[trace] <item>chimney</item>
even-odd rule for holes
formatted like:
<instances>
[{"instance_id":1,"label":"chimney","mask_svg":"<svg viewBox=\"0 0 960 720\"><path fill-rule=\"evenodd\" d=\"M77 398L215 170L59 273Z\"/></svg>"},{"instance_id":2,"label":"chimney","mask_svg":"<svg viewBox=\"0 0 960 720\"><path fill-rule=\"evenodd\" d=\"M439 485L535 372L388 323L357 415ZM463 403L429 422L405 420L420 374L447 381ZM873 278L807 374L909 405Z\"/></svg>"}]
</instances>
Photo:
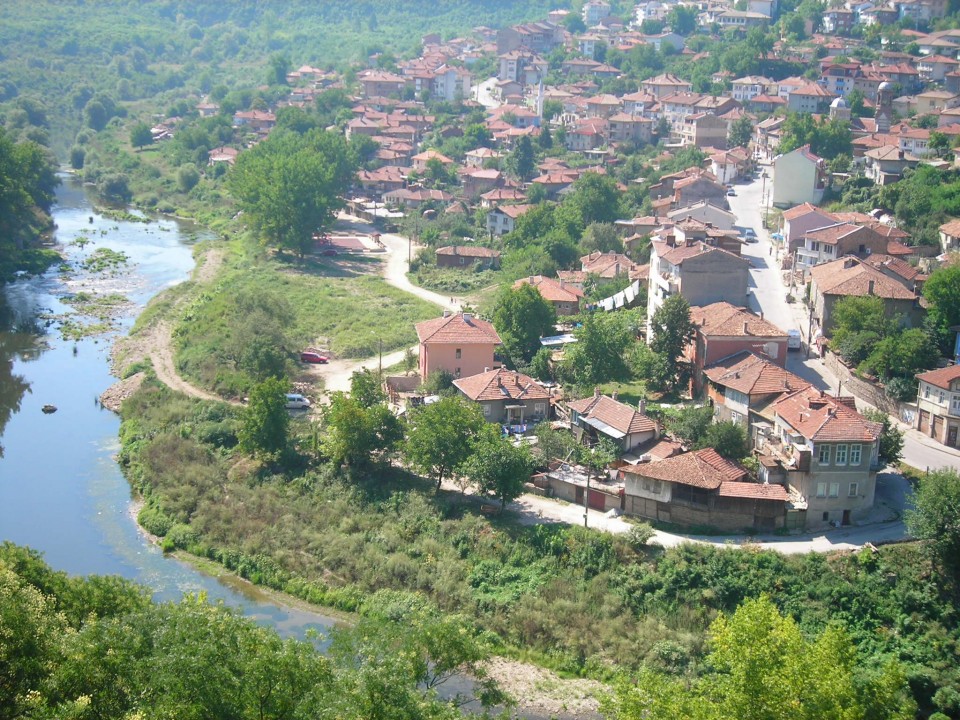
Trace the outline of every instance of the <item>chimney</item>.
<instances>
[{"instance_id":1,"label":"chimney","mask_svg":"<svg viewBox=\"0 0 960 720\"><path fill-rule=\"evenodd\" d=\"M875 281L871 279L868 283L868 295L874 295L875 285Z\"/></svg>"},{"instance_id":2,"label":"chimney","mask_svg":"<svg viewBox=\"0 0 960 720\"><path fill-rule=\"evenodd\" d=\"M646 406L646 402L645 398L641 398L638 403L638 409L640 413L645 415Z\"/></svg>"},{"instance_id":3,"label":"chimney","mask_svg":"<svg viewBox=\"0 0 960 720\"><path fill-rule=\"evenodd\" d=\"M528 281L531 285L534 284L535 280L534 275L533 277L532 275L528 277Z\"/></svg>"},{"instance_id":4,"label":"chimney","mask_svg":"<svg viewBox=\"0 0 960 720\"><path fill-rule=\"evenodd\" d=\"M485 365L483 372L486 373L490 371L490 368L486 366Z\"/></svg>"},{"instance_id":5,"label":"chimney","mask_svg":"<svg viewBox=\"0 0 960 720\"><path fill-rule=\"evenodd\" d=\"M559 283L560 288L564 288L564 279L562 278L560 278Z\"/></svg>"},{"instance_id":6,"label":"chimney","mask_svg":"<svg viewBox=\"0 0 960 720\"><path fill-rule=\"evenodd\" d=\"M594 391L594 397L597 398L600 396L600 390L599 386L595 386Z\"/></svg>"},{"instance_id":7,"label":"chimney","mask_svg":"<svg viewBox=\"0 0 960 720\"><path fill-rule=\"evenodd\" d=\"M747 321L743 321L743 334L748 336L749 332L749 325Z\"/></svg>"},{"instance_id":8,"label":"chimney","mask_svg":"<svg viewBox=\"0 0 960 720\"><path fill-rule=\"evenodd\" d=\"M764 314L762 310L762 308L759 312L759 317L762 321L764 318Z\"/></svg>"},{"instance_id":9,"label":"chimney","mask_svg":"<svg viewBox=\"0 0 960 720\"><path fill-rule=\"evenodd\" d=\"M450 317L451 313L452 312L448 309L444 309L446 310L443 310L443 317L445 318Z\"/></svg>"},{"instance_id":10,"label":"chimney","mask_svg":"<svg viewBox=\"0 0 960 720\"><path fill-rule=\"evenodd\" d=\"M615 389L612 393L612 398L613 400L617 400L618 398L618 391L616 390Z\"/></svg>"},{"instance_id":11,"label":"chimney","mask_svg":"<svg viewBox=\"0 0 960 720\"><path fill-rule=\"evenodd\" d=\"M472 320L473 316L473 314L464 312L463 314L462 312L463 320L468 323Z\"/></svg>"}]
</instances>

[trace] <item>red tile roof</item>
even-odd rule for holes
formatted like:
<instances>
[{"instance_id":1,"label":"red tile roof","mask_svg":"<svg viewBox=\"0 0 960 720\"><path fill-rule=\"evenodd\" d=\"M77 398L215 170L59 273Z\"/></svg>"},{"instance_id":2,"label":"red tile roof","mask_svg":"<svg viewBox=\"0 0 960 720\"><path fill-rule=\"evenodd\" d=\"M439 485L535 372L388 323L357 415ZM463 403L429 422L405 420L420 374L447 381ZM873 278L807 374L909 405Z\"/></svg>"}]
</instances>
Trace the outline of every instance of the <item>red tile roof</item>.
<instances>
[{"instance_id":1,"label":"red tile roof","mask_svg":"<svg viewBox=\"0 0 960 720\"><path fill-rule=\"evenodd\" d=\"M444 317L437 318L419 323L415 326L420 342L424 344L441 344L470 343L499 345L501 341L493 325L470 314L460 312Z\"/></svg>"},{"instance_id":2,"label":"red tile roof","mask_svg":"<svg viewBox=\"0 0 960 720\"><path fill-rule=\"evenodd\" d=\"M454 380L454 385L468 398L474 401L534 400L548 400L550 396L548 391L534 379L520 373L502 368L493 370L468 377Z\"/></svg>"},{"instance_id":3,"label":"red tile roof","mask_svg":"<svg viewBox=\"0 0 960 720\"><path fill-rule=\"evenodd\" d=\"M712 449L708 448L699 451L686 453L647 464L623 468L624 472L638 475L647 478L711 490L718 489L724 482L740 482L747 477L747 471L736 463L723 458Z\"/></svg>"},{"instance_id":4,"label":"red tile roof","mask_svg":"<svg viewBox=\"0 0 960 720\"><path fill-rule=\"evenodd\" d=\"M754 337L786 339L787 333L774 325L749 311L726 302L719 302L704 306L693 306L690 311L691 321L698 326L698 332L706 336L721 336Z\"/></svg>"},{"instance_id":5,"label":"red tile roof","mask_svg":"<svg viewBox=\"0 0 960 720\"><path fill-rule=\"evenodd\" d=\"M869 295L872 287L872 295L887 299L913 300L917 295L902 284L856 258L848 257L815 266L810 270L812 279L816 282L818 290L825 295L864 296Z\"/></svg>"},{"instance_id":6,"label":"red tile roof","mask_svg":"<svg viewBox=\"0 0 960 720\"><path fill-rule=\"evenodd\" d=\"M789 498L787 491L783 486L776 484L766 484L746 482L721 482L718 492L718 496L727 497L786 502Z\"/></svg>"},{"instance_id":7,"label":"red tile roof","mask_svg":"<svg viewBox=\"0 0 960 720\"><path fill-rule=\"evenodd\" d=\"M600 395L569 402L567 407L585 417L598 420L625 434L631 434L655 431L657 426L654 421L634 408L604 395Z\"/></svg>"},{"instance_id":8,"label":"red tile roof","mask_svg":"<svg viewBox=\"0 0 960 720\"><path fill-rule=\"evenodd\" d=\"M811 386L785 396L773 404L777 416L808 440L826 442L858 441L871 443L878 438L882 429L882 425L868 420L841 399L829 396Z\"/></svg>"},{"instance_id":9,"label":"red tile roof","mask_svg":"<svg viewBox=\"0 0 960 720\"><path fill-rule=\"evenodd\" d=\"M533 285L547 301L554 302L562 302L577 303L584 295L583 291L576 287L541 275L538 275L520 279L513 284L515 289L525 284Z\"/></svg>"},{"instance_id":10,"label":"red tile roof","mask_svg":"<svg viewBox=\"0 0 960 720\"><path fill-rule=\"evenodd\" d=\"M756 354L745 351L723 359L703 371L716 384L734 389L747 395L763 395L793 391L809 386L810 383Z\"/></svg>"},{"instance_id":11,"label":"red tile roof","mask_svg":"<svg viewBox=\"0 0 960 720\"><path fill-rule=\"evenodd\" d=\"M947 390L950 390L950 383L960 377L960 364L925 372L916 375L917 379Z\"/></svg>"}]
</instances>

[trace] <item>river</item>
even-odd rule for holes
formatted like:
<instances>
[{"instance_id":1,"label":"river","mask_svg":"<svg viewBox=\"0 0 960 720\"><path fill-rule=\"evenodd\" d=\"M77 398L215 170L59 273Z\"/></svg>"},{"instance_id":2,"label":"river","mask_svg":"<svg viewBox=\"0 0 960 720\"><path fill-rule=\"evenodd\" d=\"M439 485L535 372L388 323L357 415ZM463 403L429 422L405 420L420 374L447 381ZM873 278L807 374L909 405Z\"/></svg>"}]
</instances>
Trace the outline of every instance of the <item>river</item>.
<instances>
[{"instance_id":1,"label":"river","mask_svg":"<svg viewBox=\"0 0 960 720\"><path fill-rule=\"evenodd\" d=\"M113 220L96 213L83 187L67 178L58 190L53 213L58 242L74 268L100 248L124 253L130 260L116 272L61 274L56 267L43 277L20 280L6 287L8 325L0 334L0 538L41 550L50 566L73 575L116 574L152 588L155 600L178 600L185 592L203 593L288 636L303 637L308 629L324 630L335 624L333 617L276 604L257 588L235 578L216 579L164 554L143 535L133 518L131 491L117 464L119 417L95 403L101 392L115 382L109 371L109 349L115 334L128 332L135 318L152 296L188 277L194 265L191 247L203 233L190 225L163 218L147 223ZM87 290L124 293L133 303L118 319L114 333L78 341L64 340L47 318L72 311L63 301L68 294ZM11 331L17 327L47 329L41 334ZM42 413L45 404L57 406L55 414ZM74 242L79 236L90 240L82 247Z\"/></svg>"}]
</instances>

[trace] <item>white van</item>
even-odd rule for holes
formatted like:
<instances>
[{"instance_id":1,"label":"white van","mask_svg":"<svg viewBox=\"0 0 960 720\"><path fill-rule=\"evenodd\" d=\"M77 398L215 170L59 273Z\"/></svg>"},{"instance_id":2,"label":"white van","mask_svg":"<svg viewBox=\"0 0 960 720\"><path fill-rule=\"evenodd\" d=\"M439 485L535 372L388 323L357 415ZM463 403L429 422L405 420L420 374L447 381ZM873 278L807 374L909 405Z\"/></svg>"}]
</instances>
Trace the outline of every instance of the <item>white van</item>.
<instances>
[{"instance_id":1,"label":"white van","mask_svg":"<svg viewBox=\"0 0 960 720\"><path fill-rule=\"evenodd\" d=\"M802 340L800 331L796 329L789 329L787 332L787 350L799 350L802 346Z\"/></svg>"},{"instance_id":2,"label":"white van","mask_svg":"<svg viewBox=\"0 0 960 720\"><path fill-rule=\"evenodd\" d=\"M310 400L301 394L291 393L285 394L285 409L304 409L310 407Z\"/></svg>"}]
</instances>

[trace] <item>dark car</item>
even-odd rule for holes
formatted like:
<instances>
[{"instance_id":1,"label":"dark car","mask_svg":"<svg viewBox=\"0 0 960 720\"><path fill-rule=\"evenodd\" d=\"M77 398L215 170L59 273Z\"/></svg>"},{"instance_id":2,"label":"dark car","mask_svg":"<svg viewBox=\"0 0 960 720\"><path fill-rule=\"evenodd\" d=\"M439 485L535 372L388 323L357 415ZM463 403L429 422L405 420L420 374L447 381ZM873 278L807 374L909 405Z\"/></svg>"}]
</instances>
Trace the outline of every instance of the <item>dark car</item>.
<instances>
[{"instance_id":1,"label":"dark car","mask_svg":"<svg viewBox=\"0 0 960 720\"><path fill-rule=\"evenodd\" d=\"M328 357L312 351L304 351L300 353L300 361L304 363L323 364L328 363L329 359Z\"/></svg>"}]
</instances>

